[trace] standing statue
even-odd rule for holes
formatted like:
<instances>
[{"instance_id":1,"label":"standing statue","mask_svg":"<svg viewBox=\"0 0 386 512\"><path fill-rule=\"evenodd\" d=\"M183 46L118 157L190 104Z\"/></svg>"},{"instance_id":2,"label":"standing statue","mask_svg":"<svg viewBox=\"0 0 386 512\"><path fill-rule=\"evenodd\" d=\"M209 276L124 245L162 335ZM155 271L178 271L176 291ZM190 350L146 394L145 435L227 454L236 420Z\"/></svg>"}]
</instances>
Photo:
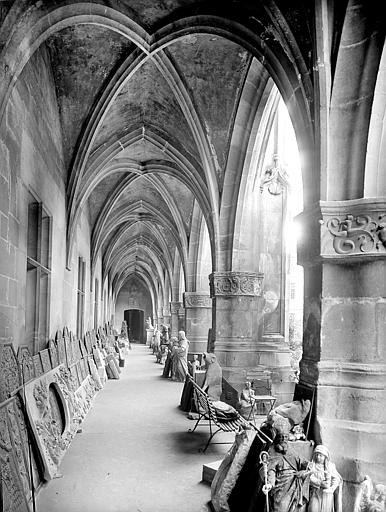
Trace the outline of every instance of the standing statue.
<instances>
[{"instance_id":1,"label":"standing statue","mask_svg":"<svg viewBox=\"0 0 386 512\"><path fill-rule=\"evenodd\" d=\"M310 471L310 497L309 501L308 512L341 512L342 508L341 503L339 489L338 489L342 482L342 478L337 471L334 463L330 459L329 450L323 445L317 445L314 450L313 455L312 462L309 463L308 468Z\"/></svg>"},{"instance_id":2,"label":"standing statue","mask_svg":"<svg viewBox=\"0 0 386 512\"><path fill-rule=\"evenodd\" d=\"M307 477L309 473L308 469L309 461L301 459L289 451L288 446L288 435L279 432L275 437L273 444L269 449L266 463L263 465L260 476L264 483L262 490L266 497L266 502L265 511L276 512L305 512L309 496L309 481Z\"/></svg>"},{"instance_id":3,"label":"standing statue","mask_svg":"<svg viewBox=\"0 0 386 512\"><path fill-rule=\"evenodd\" d=\"M178 338L176 337L171 337L168 344L167 345L167 351L165 363L163 372L162 376L165 378L168 378L172 376L172 372L174 348L178 346Z\"/></svg>"},{"instance_id":4,"label":"standing statue","mask_svg":"<svg viewBox=\"0 0 386 512\"><path fill-rule=\"evenodd\" d=\"M205 362L206 373L205 380L202 386L202 388L213 400L218 401L221 399L222 389L222 369L219 363L218 363L216 355L212 353L204 353L203 358Z\"/></svg>"},{"instance_id":5,"label":"standing statue","mask_svg":"<svg viewBox=\"0 0 386 512\"><path fill-rule=\"evenodd\" d=\"M178 336L178 345L173 349L172 356L172 380L182 382L184 382L188 371L187 354L188 356L189 341L186 337L184 331L179 331Z\"/></svg>"},{"instance_id":6,"label":"standing statue","mask_svg":"<svg viewBox=\"0 0 386 512\"><path fill-rule=\"evenodd\" d=\"M246 418L249 418L255 405L256 397L250 381L246 381L243 390L241 391L240 398L238 405L238 409L241 415Z\"/></svg>"},{"instance_id":7,"label":"standing statue","mask_svg":"<svg viewBox=\"0 0 386 512\"><path fill-rule=\"evenodd\" d=\"M121 329L121 337L125 339L128 339L128 332L127 323L124 319L122 322Z\"/></svg>"}]
</instances>

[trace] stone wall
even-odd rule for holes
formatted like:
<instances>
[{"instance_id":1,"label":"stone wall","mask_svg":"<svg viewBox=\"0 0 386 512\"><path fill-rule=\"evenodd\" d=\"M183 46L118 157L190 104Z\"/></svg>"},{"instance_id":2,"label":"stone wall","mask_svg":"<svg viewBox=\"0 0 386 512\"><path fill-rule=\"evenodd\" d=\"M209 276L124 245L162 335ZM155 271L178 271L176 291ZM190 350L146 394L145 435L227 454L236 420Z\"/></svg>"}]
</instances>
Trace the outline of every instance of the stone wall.
<instances>
[{"instance_id":1,"label":"stone wall","mask_svg":"<svg viewBox=\"0 0 386 512\"><path fill-rule=\"evenodd\" d=\"M65 186L67 178L62 147L62 135L54 84L51 72L49 58L43 45L31 58L13 90L2 123L0 131L0 287L0 341L13 343L16 348L25 343L26 286L28 202L30 192L39 201L52 219L51 279L48 334L52 334L64 324L74 331L76 327L76 296L78 255L86 259L86 281L85 318L90 318L91 307L89 259L90 230L87 209L83 212L78 230L70 270L66 269L66 193ZM85 329L93 327L87 323Z\"/></svg>"}]
</instances>

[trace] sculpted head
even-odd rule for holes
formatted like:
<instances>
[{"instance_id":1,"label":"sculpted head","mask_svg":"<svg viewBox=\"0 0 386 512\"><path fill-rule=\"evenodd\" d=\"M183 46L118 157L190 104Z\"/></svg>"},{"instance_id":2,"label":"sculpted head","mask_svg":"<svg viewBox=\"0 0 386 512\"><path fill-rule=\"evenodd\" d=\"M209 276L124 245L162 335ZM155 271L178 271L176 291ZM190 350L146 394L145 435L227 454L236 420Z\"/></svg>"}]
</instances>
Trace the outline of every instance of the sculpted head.
<instances>
[{"instance_id":1,"label":"sculpted head","mask_svg":"<svg viewBox=\"0 0 386 512\"><path fill-rule=\"evenodd\" d=\"M288 447L288 434L283 433L279 432L280 433L277 433L274 439L274 448L276 452L284 454L287 453Z\"/></svg>"}]
</instances>

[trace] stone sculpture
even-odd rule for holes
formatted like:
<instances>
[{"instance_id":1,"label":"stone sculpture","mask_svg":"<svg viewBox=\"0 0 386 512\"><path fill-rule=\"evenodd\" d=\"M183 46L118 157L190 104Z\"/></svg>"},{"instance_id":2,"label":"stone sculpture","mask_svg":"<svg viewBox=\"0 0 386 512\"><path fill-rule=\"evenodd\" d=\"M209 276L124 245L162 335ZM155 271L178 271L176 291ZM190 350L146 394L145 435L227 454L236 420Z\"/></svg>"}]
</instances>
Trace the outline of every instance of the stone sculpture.
<instances>
[{"instance_id":1,"label":"stone sculpture","mask_svg":"<svg viewBox=\"0 0 386 512\"><path fill-rule=\"evenodd\" d=\"M310 490L309 503L307 512L341 512L342 508L340 487L342 483L342 479L336 469L335 464L331 462L329 450L323 445L317 445L314 450L312 459L307 468L310 472Z\"/></svg>"},{"instance_id":2,"label":"stone sculpture","mask_svg":"<svg viewBox=\"0 0 386 512\"><path fill-rule=\"evenodd\" d=\"M243 390L241 391L240 398L238 405L238 408L241 415L247 418L250 416L252 408L254 407L256 398L255 395L253 388L252 390L251 381L246 381Z\"/></svg>"},{"instance_id":3,"label":"stone sculpture","mask_svg":"<svg viewBox=\"0 0 386 512\"><path fill-rule=\"evenodd\" d=\"M204 383L201 388L214 400L220 400L222 392L222 369L217 360L217 357L212 353L204 353L203 356L205 362L206 374Z\"/></svg>"},{"instance_id":4,"label":"stone sculpture","mask_svg":"<svg viewBox=\"0 0 386 512\"><path fill-rule=\"evenodd\" d=\"M186 337L184 331L179 331L178 338L178 345L173 348L172 357L172 380L182 382L184 382L188 372L187 355L188 355L189 341Z\"/></svg>"},{"instance_id":5,"label":"stone sculpture","mask_svg":"<svg viewBox=\"0 0 386 512\"><path fill-rule=\"evenodd\" d=\"M284 434L278 433L275 438L273 444L269 449L266 458L262 458L261 479L264 483L262 491L266 498L265 511L278 512L305 512L308 499L308 481L307 477L309 473L308 469L309 461L300 458L288 450L288 437Z\"/></svg>"},{"instance_id":6,"label":"stone sculpture","mask_svg":"<svg viewBox=\"0 0 386 512\"><path fill-rule=\"evenodd\" d=\"M354 508L354 512L385 512L386 508L386 486L382 484L378 484L374 485L370 477L366 475L362 483L361 483L359 492L356 501Z\"/></svg>"}]
</instances>

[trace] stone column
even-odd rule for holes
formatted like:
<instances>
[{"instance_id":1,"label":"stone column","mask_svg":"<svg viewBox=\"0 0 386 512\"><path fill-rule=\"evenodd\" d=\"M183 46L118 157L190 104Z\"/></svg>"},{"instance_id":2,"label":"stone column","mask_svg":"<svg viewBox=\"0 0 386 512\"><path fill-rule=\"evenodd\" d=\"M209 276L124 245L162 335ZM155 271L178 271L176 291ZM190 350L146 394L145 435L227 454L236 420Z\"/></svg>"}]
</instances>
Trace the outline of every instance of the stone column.
<instances>
[{"instance_id":1,"label":"stone column","mask_svg":"<svg viewBox=\"0 0 386 512\"><path fill-rule=\"evenodd\" d=\"M164 325L166 325L170 326L171 318L170 310L166 308L164 308L163 313L163 321Z\"/></svg>"},{"instance_id":2,"label":"stone column","mask_svg":"<svg viewBox=\"0 0 386 512\"><path fill-rule=\"evenodd\" d=\"M374 482L385 482L386 466L386 391L386 346L385 342L386 322L386 201L359 199L350 201L320 202L311 210L303 213L298 217L302 225L302 241L298 248L298 257L305 270L305 293L303 354L299 387L307 386L316 390L316 409L315 434L317 443L321 441L329 447L339 470L346 482L344 499L345 509L352 510L357 487L367 473Z\"/></svg>"},{"instance_id":3,"label":"stone column","mask_svg":"<svg viewBox=\"0 0 386 512\"><path fill-rule=\"evenodd\" d=\"M219 363L222 367L224 377L239 389L244 382L249 368L255 368L259 363L259 355L256 350L256 344L258 337L258 327L261 316L261 288L263 275L258 273L230 271L226 272L215 272L209 275L211 295L213 299L213 333L215 350Z\"/></svg>"},{"instance_id":4,"label":"stone column","mask_svg":"<svg viewBox=\"0 0 386 512\"><path fill-rule=\"evenodd\" d=\"M159 327L163 324L164 324L163 310L161 309L160 308L157 312L157 326L159 330L161 328Z\"/></svg>"},{"instance_id":5,"label":"stone column","mask_svg":"<svg viewBox=\"0 0 386 512\"><path fill-rule=\"evenodd\" d=\"M207 348L208 331L212 324L212 302L209 294L205 294L204 292L184 292L185 321L186 325L186 335L190 342L189 351L190 354L197 354L205 352Z\"/></svg>"},{"instance_id":6,"label":"stone column","mask_svg":"<svg viewBox=\"0 0 386 512\"><path fill-rule=\"evenodd\" d=\"M179 326L179 322L178 313L183 303L179 302L170 302L171 322L171 336L178 336Z\"/></svg>"},{"instance_id":7,"label":"stone column","mask_svg":"<svg viewBox=\"0 0 386 512\"><path fill-rule=\"evenodd\" d=\"M179 332L181 330L186 331L185 317L185 308L181 305L180 309L178 311L178 330Z\"/></svg>"}]
</instances>

